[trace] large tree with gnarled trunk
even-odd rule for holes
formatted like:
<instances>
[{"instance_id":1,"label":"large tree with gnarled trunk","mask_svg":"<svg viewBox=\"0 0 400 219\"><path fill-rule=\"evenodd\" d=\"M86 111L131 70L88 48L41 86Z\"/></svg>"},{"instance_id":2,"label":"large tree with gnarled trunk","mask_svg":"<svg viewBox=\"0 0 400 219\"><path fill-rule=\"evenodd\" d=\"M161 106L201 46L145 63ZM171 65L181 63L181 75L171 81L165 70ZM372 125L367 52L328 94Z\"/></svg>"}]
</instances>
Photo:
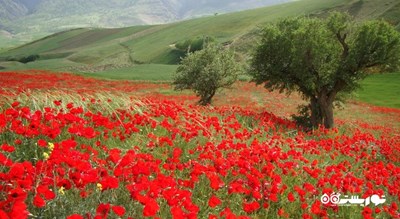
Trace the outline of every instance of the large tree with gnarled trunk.
<instances>
[{"instance_id":1,"label":"large tree with gnarled trunk","mask_svg":"<svg viewBox=\"0 0 400 219\"><path fill-rule=\"evenodd\" d=\"M335 12L325 19L304 17L284 19L273 25L267 26L263 31L260 44L257 48L252 59L250 75L257 84L264 84L267 89L285 91L289 93L295 91L300 92L309 103L311 125L315 126L322 124L327 128L334 127L333 110L333 103L339 92L351 92L359 86L359 82L368 75L368 72L380 72L399 68L400 62L400 34L389 24L380 20L368 21L361 23L357 23L347 14Z\"/></svg>"}]
</instances>

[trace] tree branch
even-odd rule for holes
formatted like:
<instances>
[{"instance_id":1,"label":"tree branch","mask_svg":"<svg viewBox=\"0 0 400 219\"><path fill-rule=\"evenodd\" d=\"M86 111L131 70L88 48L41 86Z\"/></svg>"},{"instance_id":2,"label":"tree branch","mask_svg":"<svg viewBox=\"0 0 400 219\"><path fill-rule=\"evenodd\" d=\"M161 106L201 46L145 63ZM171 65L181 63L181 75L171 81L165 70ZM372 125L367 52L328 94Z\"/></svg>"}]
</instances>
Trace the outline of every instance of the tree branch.
<instances>
[{"instance_id":1,"label":"tree branch","mask_svg":"<svg viewBox=\"0 0 400 219\"><path fill-rule=\"evenodd\" d=\"M336 36L338 40L342 46L343 50L342 55L342 59L345 59L349 54L349 47L345 40L346 40L347 36L346 32L343 36L341 36L340 31L336 33Z\"/></svg>"},{"instance_id":2,"label":"tree branch","mask_svg":"<svg viewBox=\"0 0 400 219\"><path fill-rule=\"evenodd\" d=\"M363 67L368 68L369 68L381 65L381 63L379 62L375 62L367 64Z\"/></svg>"},{"instance_id":3,"label":"tree branch","mask_svg":"<svg viewBox=\"0 0 400 219\"><path fill-rule=\"evenodd\" d=\"M335 83L333 88L332 89L328 94L328 102L333 102L335 97L336 97L337 93L343 89L347 84L344 80L340 79L338 79Z\"/></svg>"}]
</instances>

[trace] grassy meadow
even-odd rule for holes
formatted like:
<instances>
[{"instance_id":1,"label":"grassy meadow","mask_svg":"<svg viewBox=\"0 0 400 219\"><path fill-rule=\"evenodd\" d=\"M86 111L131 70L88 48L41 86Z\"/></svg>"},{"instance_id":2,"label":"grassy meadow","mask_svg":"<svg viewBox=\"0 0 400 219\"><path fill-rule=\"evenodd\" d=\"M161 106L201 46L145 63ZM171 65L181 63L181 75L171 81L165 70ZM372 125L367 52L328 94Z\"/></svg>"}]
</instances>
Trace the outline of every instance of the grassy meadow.
<instances>
[{"instance_id":1,"label":"grassy meadow","mask_svg":"<svg viewBox=\"0 0 400 219\"><path fill-rule=\"evenodd\" d=\"M176 70L177 65L153 64L143 64L132 67L130 67L114 70L108 70L92 73L78 73L81 75L92 77L105 79L120 80L127 80L148 81L152 81L156 82L161 81L171 81L172 77Z\"/></svg>"},{"instance_id":2,"label":"grassy meadow","mask_svg":"<svg viewBox=\"0 0 400 219\"><path fill-rule=\"evenodd\" d=\"M356 92L358 100L365 102L375 105L380 106L385 106L395 108L400 108L400 73L388 73L386 74L378 74L372 75L363 80L361 84L361 88Z\"/></svg>"}]
</instances>

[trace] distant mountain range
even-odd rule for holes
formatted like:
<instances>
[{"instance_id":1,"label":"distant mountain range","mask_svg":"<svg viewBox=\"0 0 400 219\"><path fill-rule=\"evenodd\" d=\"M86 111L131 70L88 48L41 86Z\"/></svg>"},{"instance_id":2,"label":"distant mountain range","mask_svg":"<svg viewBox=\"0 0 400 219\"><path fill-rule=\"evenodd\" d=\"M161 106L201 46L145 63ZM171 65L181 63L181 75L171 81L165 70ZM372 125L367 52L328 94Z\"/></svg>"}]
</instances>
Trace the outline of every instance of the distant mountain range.
<instances>
[{"instance_id":1,"label":"distant mountain range","mask_svg":"<svg viewBox=\"0 0 400 219\"><path fill-rule=\"evenodd\" d=\"M178 21L184 19L219 13L243 10L287 2L292 0L0 0L0 29L7 31L13 34L24 33L52 33L67 29L82 27L120 27L147 24L158 24Z\"/></svg>"}]
</instances>

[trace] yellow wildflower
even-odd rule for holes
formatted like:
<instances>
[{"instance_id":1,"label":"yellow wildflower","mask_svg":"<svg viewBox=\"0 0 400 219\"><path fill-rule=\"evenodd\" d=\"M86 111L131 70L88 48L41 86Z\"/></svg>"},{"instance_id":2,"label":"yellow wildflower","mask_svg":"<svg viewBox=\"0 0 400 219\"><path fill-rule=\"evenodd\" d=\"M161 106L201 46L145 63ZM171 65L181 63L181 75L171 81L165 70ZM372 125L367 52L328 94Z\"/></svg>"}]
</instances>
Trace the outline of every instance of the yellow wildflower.
<instances>
[{"instance_id":1,"label":"yellow wildflower","mask_svg":"<svg viewBox=\"0 0 400 219\"><path fill-rule=\"evenodd\" d=\"M49 157L49 154L45 152L43 152L43 156L46 161Z\"/></svg>"},{"instance_id":2,"label":"yellow wildflower","mask_svg":"<svg viewBox=\"0 0 400 219\"><path fill-rule=\"evenodd\" d=\"M64 192L65 188L63 186L59 188L61 189L58 190L58 192L63 195L65 194L65 190Z\"/></svg>"},{"instance_id":3,"label":"yellow wildflower","mask_svg":"<svg viewBox=\"0 0 400 219\"><path fill-rule=\"evenodd\" d=\"M97 189L100 191L102 191L102 184L101 183L97 183Z\"/></svg>"},{"instance_id":4,"label":"yellow wildflower","mask_svg":"<svg viewBox=\"0 0 400 219\"><path fill-rule=\"evenodd\" d=\"M48 143L48 147L50 150L51 152L54 148L54 144L50 142Z\"/></svg>"}]
</instances>

